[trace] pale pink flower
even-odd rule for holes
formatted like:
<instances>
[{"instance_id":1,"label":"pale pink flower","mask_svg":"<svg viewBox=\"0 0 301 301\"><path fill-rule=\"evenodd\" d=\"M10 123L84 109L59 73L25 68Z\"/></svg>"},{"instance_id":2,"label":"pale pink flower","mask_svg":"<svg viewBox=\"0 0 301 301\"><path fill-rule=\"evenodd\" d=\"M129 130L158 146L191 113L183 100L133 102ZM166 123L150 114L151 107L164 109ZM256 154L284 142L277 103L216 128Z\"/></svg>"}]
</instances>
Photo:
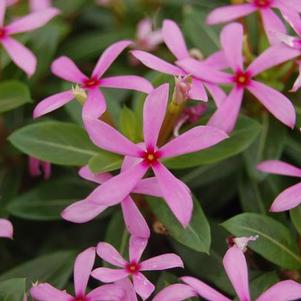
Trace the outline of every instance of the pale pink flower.
<instances>
[{"instance_id":1,"label":"pale pink flower","mask_svg":"<svg viewBox=\"0 0 301 301\"><path fill-rule=\"evenodd\" d=\"M30 291L31 296L37 301L122 301L124 296L125 292L120 286L114 285L106 285L98 287L87 293L86 292L87 287L91 272L94 265L95 259L95 249L96 248L92 247L87 249L78 255L75 261L74 268L74 283L75 295L74 297L69 294L64 290L59 290L47 283L34 284Z\"/></svg>"},{"instance_id":2,"label":"pale pink flower","mask_svg":"<svg viewBox=\"0 0 301 301\"><path fill-rule=\"evenodd\" d=\"M271 205L270 211L275 212L280 212L284 211L289 210L297 206L301 203L300 197L301 193L301 182L288 188L281 192L273 202L272 207ZM261 162L257 165L257 169L263 172L294 177L301 178L301 169L285 162L277 160L269 160Z\"/></svg>"},{"instance_id":3,"label":"pale pink flower","mask_svg":"<svg viewBox=\"0 0 301 301\"><path fill-rule=\"evenodd\" d=\"M37 61L35 55L31 51L16 40L11 37L12 35L25 32L32 31L43 26L50 20L54 17L59 14L59 10L54 8L46 9L40 12L32 13L26 16L20 18L14 21L7 25L4 25L4 21L6 8L6 2L2 0L0 2L0 43L6 51L14 63L25 72L28 76L32 76L36 69Z\"/></svg>"},{"instance_id":4,"label":"pale pink flower","mask_svg":"<svg viewBox=\"0 0 301 301\"><path fill-rule=\"evenodd\" d=\"M87 199L104 206L111 206L121 202L133 189L150 168L153 170L163 196L171 210L180 222L186 227L190 220L193 206L190 189L183 183L179 180L162 164L162 160L184 154L198 151L212 146L229 137L222 131L213 127L203 126L197 126L165 144L161 147L156 146L161 126L165 116L168 100L169 84L164 84L152 91L145 100L143 112L143 121L144 143L136 145L121 134L105 122L98 120L86 120L85 124L89 137L97 146L108 151L131 157L135 159L135 164L118 175L112 178L96 189L87 197Z\"/></svg>"},{"instance_id":5,"label":"pale pink flower","mask_svg":"<svg viewBox=\"0 0 301 301\"><path fill-rule=\"evenodd\" d=\"M276 90L260 82L254 80L253 78L262 72L276 65L295 57L299 50L287 48L282 45L277 45L269 48L260 55L245 69L243 65L244 58L242 54L243 34L243 28L241 24L237 23L233 23L224 27L221 33L221 44L228 62L234 74L229 74L209 68L192 59L185 59L178 62L179 65L196 76L200 74L217 83L230 84L234 86L230 93L221 105L210 118L208 125L218 127L230 133L233 129L237 120L243 98L244 92L246 89L257 98L265 108L279 120L286 125L293 128L295 124L295 111L294 107L288 98Z\"/></svg>"},{"instance_id":6,"label":"pale pink flower","mask_svg":"<svg viewBox=\"0 0 301 301\"><path fill-rule=\"evenodd\" d=\"M28 162L29 172L31 176L36 177L40 176L42 173L42 171L44 175L44 179L47 180L50 178L51 174L51 165L49 162L43 161L40 160L33 157L29 156Z\"/></svg>"},{"instance_id":7,"label":"pale pink flower","mask_svg":"<svg viewBox=\"0 0 301 301\"><path fill-rule=\"evenodd\" d=\"M103 75L124 49L133 43L130 41L125 40L114 43L106 49L100 57L90 77L88 77L81 72L70 58L64 56L60 57L53 62L51 68L53 74L63 79L78 85L88 93L88 97L84 104L82 113L84 118L97 118L102 115L106 108L105 98L99 89L99 87L129 89L147 93L151 92L153 88L149 81L141 77L129 75L127 76L115 76L106 78L102 78ZM34 118L36 118L53 111L71 101L75 97L72 89L48 97L40 102L35 108L33 114Z\"/></svg>"},{"instance_id":8,"label":"pale pink flower","mask_svg":"<svg viewBox=\"0 0 301 301\"><path fill-rule=\"evenodd\" d=\"M248 271L247 263L243 251L236 246L232 246L226 253L223 259L223 264L227 275L240 301L251 301L249 288ZM289 280L279 282L268 289L255 299L257 301L286 301L301 299L301 285L295 281ZM214 301L229 301L233 300L225 296L205 283L195 278L186 276L181 278L182 281L192 287L198 295L207 300Z\"/></svg>"},{"instance_id":9,"label":"pale pink flower","mask_svg":"<svg viewBox=\"0 0 301 301\"><path fill-rule=\"evenodd\" d=\"M8 238L12 239L13 237L13 226L10 221L6 219L0 218L0 237Z\"/></svg>"},{"instance_id":10,"label":"pale pink flower","mask_svg":"<svg viewBox=\"0 0 301 301\"><path fill-rule=\"evenodd\" d=\"M142 271L163 270L179 267L183 267L183 263L181 259L178 255L171 253L161 255L142 261L141 262L141 257L147 245L147 239L143 239L131 236L129 243L129 261L126 261L112 245L104 242L100 242L97 247L97 253L100 258L113 265L118 267L118 269L105 268L101 267L94 270L91 274L93 277L105 283L111 283L131 276L135 290L140 297L144 300L148 298L151 295L155 288L153 284L141 273Z\"/></svg>"}]
</instances>

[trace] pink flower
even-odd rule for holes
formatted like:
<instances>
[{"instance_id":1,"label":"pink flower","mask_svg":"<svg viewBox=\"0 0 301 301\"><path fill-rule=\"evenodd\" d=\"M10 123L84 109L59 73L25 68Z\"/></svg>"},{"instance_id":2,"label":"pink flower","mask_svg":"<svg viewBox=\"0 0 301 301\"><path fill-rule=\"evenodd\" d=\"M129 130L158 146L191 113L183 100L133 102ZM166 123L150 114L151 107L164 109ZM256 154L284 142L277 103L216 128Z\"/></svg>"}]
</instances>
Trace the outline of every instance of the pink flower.
<instances>
[{"instance_id":1,"label":"pink flower","mask_svg":"<svg viewBox=\"0 0 301 301\"><path fill-rule=\"evenodd\" d=\"M36 66L37 62L36 58L32 52L21 44L16 40L11 37L12 35L25 32L32 31L43 26L44 25L55 16L59 14L59 10L54 8L46 9L40 12L30 14L24 17L18 19L14 21L8 25L3 26L6 8L6 2L3 0L0 3L0 43L6 51L14 63L25 72L28 76L32 76L36 70Z\"/></svg>"},{"instance_id":2,"label":"pink flower","mask_svg":"<svg viewBox=\"0 0 301 301\"><path fill-rule=\"evenodd\" d=\"M226 253L223 260L223 264L227 275L240 301L251 301L249 289L247 263L243 251L236 246L232 246ZM284 301L295 300L301 298L301 285L295 281L289 280L285 280L274 285L259 296L255 301L263 301L280 300ZM232 300L217 291L198 279L191 277L182 277L181 280L193 288L199 296L211 301L230 301Z\"/></svg>"},{"instance_id":3,"label":"pink flower","mask_svg":"<svg viewBox=\"0 0 301 301\"><path fill-rule=\"evenodd\" d=\"M153 88L149 81L139 76L117 76L105 78L102 78L103 75L114 61L125 48L133 42L124 40L114 43L106 49L100 57L90 77L88 77L80 71L72 60L67 57L63 56L57 59L53 62L51 67L52 73L61 78L70 82L77 84L89 94L83 106L83 114L84 118L99 118L106 109L106 103L103 95L98 88L102 87L113 88L130 89L147 93L151 92ZM41 101L35 108L33 114L34 118L39 117L56 109L71 101L74 97L73 90L68 90L51 96Z\"/></svg>"},{"instance_id":4,"label":"pink flower","mask_svg":"<svg viewBox=\"0 0 301 301\"><path fill-rule=\"evenodd\" d=\"M192 211L192 200L189 188L182 182L173 176L173 174L162 164L162 160L184 154L198 151L207 148L216 144L228 137L223 131L212 127L204 126L197 126L174 139L168 142L162 147L157 147L157 142L160 130L166 111L168 100L169 84L163 84L148 95L144 104L143 117L143 121L144 143L136 145L106 123L99 120L88 120L84 123L91 140L99 147L108 151L131 157L135 159L135 164L126 170L106 182L91 193L87 199L104 206L111 206L121 202L133 189L151 167L159 184L163 196L171 210L180 222L185 226L189 223Z\"/></svg>"},{"instance_id":5,"label":"pink flower","mask_svg":"<svg viewBox=\"0 0 301 301\"><path fill-rule=\"evenodd\" d=\"M42 161L33 157L29 156L29 163L28 161L29 167L29 172L31 176L36 177L40 176L43 171L44 174L44 179L47 180L50 178L51 174L51 164L48 162Z\"/></svg>"},{"instance_id":6,"label":"pink flower","mask_svg":"<svg viewBox=\"0 0 301 301\"><path fill-rule=\"evenodd\" d=\"M6 219L0 218L0 237L3 237L12 239L13 237L13 227L11 223L11 222Z\"/></svg>"},{"instance_id":7,"label":"pink flower","mask_svg":"<svg viewBox=\"0 0 301 301\"><path fill-rule=\"evenodd\" d=\"M94 264L95 258L95 249L96 248L92 247L87 249L78 255L75 261L74 268L74 279L75 297L72 296L65 291L59 290L47 283L43 283L35 285L31 288L30 293L33 298L38 301L97 301L101 300L106 301L122 301L125 293L123 289L115 285L105 285L94 289L87 294L86 295L86 290L89 278Z\"/></svg>"},{"instance_id":8,"label":"pink flower","mask_svg":"<svg viewBox=\"0 0 301 301\"><path fill-rule=\"evenodd\" d=\"M141 258L143 252L147 244L147 240L131 236L129 244L129 261L125 260L112 245L104 242L99 243L97 247L97 255L105 261L115 266L119 267L119 269L103 268L97 268L90 274L95 278L105 283L108 283L120 280L130 276L132 277L135 290L140 297L144 300L148 298L154 290L154 285L141 273L142 271L163 270L178 267L183 267L183 263L180 257L175 254L169 253L158 256L142 261Z\"/></svg>"},{"instance_id":9,"label":"pink flower","mask_svg":"<svg viewBox=\"0 0 301 301\"><path fill-rule=\"evenodd\" d=\"M284 211L289 210L297 206L301 203L300 197L301 191L301 182L288 188L279 194L271 206L270 211L275 212L280 212ZM277 160L269 160L261 162L257 165L257 169L261 171L274 174L290 176L295 177L301 177L301 169L285 162Z\"/></svg>"},{"instance_id":10,"label":"pink flower","mask_svg":"<svg viewBox=\"0 0 301 301\"><path fill-rule=\"evenodd\" d=\"M162 29L163 38L164 42L177 60L191 58L191 55L188 50L182 33L177 24L171 20L165 20ZM191 88L189 92L189 98L197 100L207 101L208 97L205 88L209 91L218 106L222 103L226 95L217 85L213 84L209 81L205 81L203 75L199 73L199 76L193 76ZM179 67L171 64L153 55L143 51L137 50L132 51L133 56L143 63L145 66L163 73L172 75L186 77L190 75L190 73ZM223 52L216 52L201 63L211 67L222 68L226 67Z\"/></svg>"},{"instance_id":11,"label":"pink flower","mask_svg":"<svg viewBox=\"0 0 301 301\"><path fill-rule=\"evenodd\" d=\"M207 19L207 23L210 25L226 22L232 21L250 14L256 11L260 13L265 31L269 40L271 44L272 44L278 41L274 39L273 33L274 31L284 33L286 32L286 28L282 21L273 10L273 8L277 8L281 10L291 10L301 12L301 4L299 0L247 0L248 3L244 4L230 5L225 6L216 8L208 15Z\"/></svg>"},{"instance_id":12,"label":"pink flower","mask_svg":"<svg viewBox=\"0 0 301 301\"><path fill-rule=\"evenodd\" d=\"M243 97L244 91L247 90L257 98L265 108L279 120L286 125L293 128L295 124L295 109L289 99L279 92L268 86L252 79L258 74L274 66L290 59L296 56L297 50L288 48L281 45L271 47L258 56L245 70L243 64L244 59L242 54L243 32L243 28L241 24L237 23L233 23L224 27L221 33L221 44L225 53L226 58L234 74L228 74L208 68L194 60L190 59L185 59L177 63L185 69L195 75L202 74L213 81L221 83L234 85L232 90L222 104L210 118L208 125L218 127L229 133L233 130L239 113Z\"/></svg>"}]
</instances>

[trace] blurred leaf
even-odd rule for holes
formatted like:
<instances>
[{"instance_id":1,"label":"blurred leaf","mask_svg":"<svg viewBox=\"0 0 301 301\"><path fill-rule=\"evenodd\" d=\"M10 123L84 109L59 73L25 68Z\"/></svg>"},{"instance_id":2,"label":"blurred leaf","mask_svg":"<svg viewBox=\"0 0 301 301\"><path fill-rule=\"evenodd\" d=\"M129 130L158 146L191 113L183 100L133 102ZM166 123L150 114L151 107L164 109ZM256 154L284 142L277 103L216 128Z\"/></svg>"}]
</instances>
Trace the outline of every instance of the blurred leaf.
<instances>
[{"instance_id":1,"label":"blurred leaf","mask_svg":"<svg viewBox=\"0 0 301 301\"><path fill-rule=\"evenodd\" d=\"M287 138L286 143L287 141L285 151L298 165L301 165L301 159L300 155L301 151L301 146L300 139L297 139L300 141L297 141L291 136ZM300 135L299 132L297 137Z\"/></svg>"},{"instance_id":2,"label":"blurred leaf","mask_svg":"<svg viewBox=\"0 0 301 301\"><path fill-rule=\"evenodd\" d=\"M124 106L121 112L120 119L120 128L122 133L132 141L134 142L138 142L139 140L139 134L138 121L137 121L135 113L130 109L128 107Z\"/></svg>"},{"instance_id":3,"label":"blurred leaf","mask_svg":"<svg viewBox=\"0 0 301 301\"><path fill-rule=\"evenodd\" d=\"M300 236L301 234L301 205L298 206L294 208L295 209L290 210L290 217L295 227L299 234Z\"/></svg>"},{"instance_id":4,"label":"blurred leaf","mask_svg":"<svg viewBox=\"0 0 301 301\"><path fill-rule=\"evenodd\" d=\"M113 171L119 169L122 163L122 158L121 156L103 151L103 152L96 155L91 158L88 163L90 169L93 173L97 173L108 172Z\"/></svg>"},{"instance_id":5,"label":"blurred leaf","mask_svg":"<svg viewBox=\"0 0 301 301\"><path fill-rule=\"evenodd\" d=\"M55 121L44 121L29 125L17 130L9 137L9 141L16 147L25 153L36 158L56 164L81 166L86 164L91 157L98 154L98 149L90 141L84 129L79 126L74 124Z\"/></svg>"},{"instance_id":6,"label":"blurred leaf","mask_svg":"<svg viewBox=\"0 0 301 301\"><path fill-rule=\"evenodd\" d=\"M26 282L24 278L13 278L15 279L11 279L4 281L0 282L0 300L3 301L22 301L24 297L25 291L25 282Z\"/></svg>"}]
</instances>

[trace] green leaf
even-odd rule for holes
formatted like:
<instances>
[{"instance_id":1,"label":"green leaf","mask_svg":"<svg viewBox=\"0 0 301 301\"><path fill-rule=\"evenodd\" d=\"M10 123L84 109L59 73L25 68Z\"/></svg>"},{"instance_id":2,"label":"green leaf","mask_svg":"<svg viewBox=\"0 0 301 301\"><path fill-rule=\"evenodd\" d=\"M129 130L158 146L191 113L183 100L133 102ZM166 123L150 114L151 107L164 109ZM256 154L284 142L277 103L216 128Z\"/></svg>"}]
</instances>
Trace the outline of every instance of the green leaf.
<instances>
[{"instance_id":1,"label":"green leaf","mask_svg":"<svg viewBox=\"0 0 301 301\"><path fill-rule=\"evenodd\" d=\"M122 157L118 155L104 151L93 157L89 160L88 164L90 169L93 173L108 172L113 171L119 169L122 163Z\"/></svg>"},{"instance_id":2,"label":"green leaf","mask_svg":"<svg viewBox=\"0 0 301 301\"><path fill-rule=\"evenodd\" d=\"M29 125L17 130L9 137L9 141L16 147L25 153L36 158L56 164L81 166L87 164L90 158L98 154L98 149L90 141L84 129L77 125L69 123L54 121L44 121Z\"/></svg>"},{"instance_id":3,"label":"green leaf","mask_svg":"<svg viewBox=\"0 0 301 301\"><path fill-rule=\"evenodd\" d=\"M298 206L294 208L295 209L290 210L290 217L295 227L299 234L300 236L301 234L301 205Z\"/></svg>"},{"instance_id":4,"label":"green leaf","mask_svg":"<svg viewBox=\"0 0 301 301\"><path fill-rule=\"evenodd\" d=\"M148 204L156 217L166 228L170 236L182 244L192 249L197 251L202 252L209 254L211 240L210 227L205 215L199 203L195 198L194 202L194 206L192 218L190 224L185 228L179 223L169 208L166 204L164 200L157 198L147 198Z\"/></svg>"},{"instance_id":5,"label":"green leaf","mask_svg":"<svg viewBox=\"0 0 301 301\"><path fill-rule=\"evenodd\" d=\"M254 242L250 243L249 247L271 262L284 268L293 269L297 269L301 267L301 259L298 253L298 248L296 243L292 237L290 232L284 225L270 217L269 217L254 213L244 213L235 216L222 224L229 232L236 236L250 236L259 235L259 238Z\"/></svg>"},{"instance_id":6,"label":"green leaf","mask_svg":"<svg viewBox=\"0 0 301 301\"><path fill-rule=\"evenodd\" d=\"M122 133L132 141L134 142L138 142L139 140L139 134L138 121L134 112L130 109L125 106L124 107L121 112L120 117L120 128Z\"/></svg>"},{"instance_id":7,"label":"green leaf","mask_svg":"<svg viewBox=\"0 0 301 301\"><path fill-rule=\"evenodd\" d=\"M237 124L236 128L229 138L220 143L213 147L190 154L183 155L176 158L170 159L165 161L168 167L174 169L178 169L198 166L202 165L215 163L226 159L238 154L248 148L261 131L261 127L258 122L250 118L243 116L241 116Z\"/></svg>"},{"instance_id":8,"label":"green leaf","mask_svg":"<svg viewBox=\"0 0 301 301\"><path fill-rule=\"evenodd\" d=\"M11 279L4 281L0 282L0 300L3 301L22 301L24 297L25 293L25 282L26 282L24 278L14 278L16 279Z\"/></svg>"},{"instance_id":9,"label":"green leaf","mask_svg":"<svg viewBox=\"0 0 301 301\"><path fill-rule=\"evenodd\" d=\"M279 277L278 277L276 272L272 271L274 272L268 272L261 275L257 277L250 282L250 289L252 297L252 300L256 300L260 295L261 294L273 285L279 281Z\"/></svg>"},{"instance_id":10,"label":"green leaf","mask_svg":"<svg viewBox=\"0 0 301 301\"><path fill-rule=\"evenodd\" d=\"M27 86L21 82L14 80L10 80L8 81L4 81L0 83L0 113L6 112L21 106L25 104L25 103L29 103L32 102L29 90Z\"/></svg>"}]
</instances>

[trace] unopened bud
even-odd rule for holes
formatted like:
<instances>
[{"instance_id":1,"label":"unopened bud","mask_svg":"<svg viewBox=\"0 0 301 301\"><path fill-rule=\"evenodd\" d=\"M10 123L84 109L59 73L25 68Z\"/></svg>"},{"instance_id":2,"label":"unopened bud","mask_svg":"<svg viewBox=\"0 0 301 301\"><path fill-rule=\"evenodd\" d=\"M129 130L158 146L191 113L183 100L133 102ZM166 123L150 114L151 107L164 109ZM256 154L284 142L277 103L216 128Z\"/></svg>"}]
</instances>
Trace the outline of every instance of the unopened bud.
<instances>
[{"instance_id":1,"label":"unopened bud","mask_svg":"<svg viewBox=\"0 0 301 301\"><path fill-rule=\"evenodd\" d=\"M197 60L201 60L200 61L204 59L204 56L200 50L196 48L193 48L189 50L189 53L191 57Z\"/></svg>"},{"instance_id":2,"label":"unopened bud","mask_svg":"<svg viewBox=\"0 0 301 301\"><path fill-rule=\"evenodd\" d=\"M227 239L228 246L231 247L235 245L244 252L246 252L248 244L251 241L256 241L259 237L259 235L254 235L256 236L242 237L234 237L232 236L228 238Z\"/></svg>"}]
</instances>

